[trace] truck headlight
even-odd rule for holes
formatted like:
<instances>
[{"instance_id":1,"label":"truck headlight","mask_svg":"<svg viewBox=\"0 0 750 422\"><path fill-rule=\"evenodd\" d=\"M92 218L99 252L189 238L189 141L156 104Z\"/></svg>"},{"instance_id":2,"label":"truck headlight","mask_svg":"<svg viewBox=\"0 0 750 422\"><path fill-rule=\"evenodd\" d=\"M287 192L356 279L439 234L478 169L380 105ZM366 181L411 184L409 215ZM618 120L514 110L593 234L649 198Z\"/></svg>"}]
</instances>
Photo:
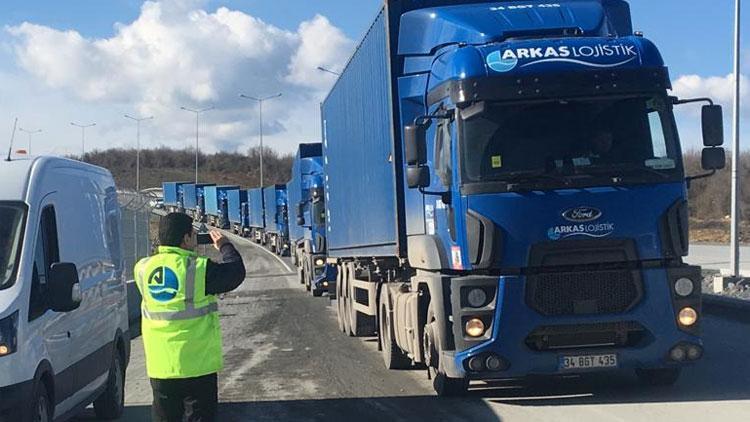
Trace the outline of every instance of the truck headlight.
<instances>
[{"instance_id":1,"label":"truck headlight","mask_svg":"<svg viewBox=\"0 0 750 422\"><path fill-rule=\"evenodd\" d=\"M317 258L315 261L315 265L319 267L324 265L325 264L325 260L322 258Z\"/></svg>"},{"instance_id":2,"label":"truck headlight","mask_svg":"<svg viewBox=\"0 0 750 422\"><path fill-rule=\"evenodd\" d=\"M690 296L694 292L695 288L693 281L688 278L683 277L678 279L675 283L674 287L675 291L678 296L685 297Z\"/></svg>"},{"instance_id":3,"label":"truck headlight","mask_svg":"<svg viewBox=\"0 0 750 422\"><path fill-rule=\"evenodd\" d=\"M469 291L466 297L469 305L474 308L479 308L485 305L487 300L487 294L483 289L479 288L474 288Z\"/></svg>"},{"instance_id":4,"label":"truck headlight","mask_svg":"<svg viewBox=\"0 0 750 422\"><path fill-rule=\"evenodd\" d=\"M473 337L479 337L483 335L485 331L485 326L481 319L475 317L468 320L465 325L465 331L468 336Z\"/></svg>"},{"instance_id":5,"label":"truck headlight","mask_svg":"<svg viewBox=\"0 0 750 422\"><path fill-rule=\"evenodd\" d=\"M17 335L19 311L15 311L14 313L0 320L0 357L12 354L17 351Z\"/></svg>"},{"instance_id":6,"label":"truck headlight","mask_svg":"<svg viewBox=\"0 0 750 422\"><path fill-rule=\"evenodd\" d=\"M697 322L698 316L697 311L690 307L685 307L680 310L678 314L678 319L680 324L686 327L692 326Z\"/></svg>"}]
</instances>

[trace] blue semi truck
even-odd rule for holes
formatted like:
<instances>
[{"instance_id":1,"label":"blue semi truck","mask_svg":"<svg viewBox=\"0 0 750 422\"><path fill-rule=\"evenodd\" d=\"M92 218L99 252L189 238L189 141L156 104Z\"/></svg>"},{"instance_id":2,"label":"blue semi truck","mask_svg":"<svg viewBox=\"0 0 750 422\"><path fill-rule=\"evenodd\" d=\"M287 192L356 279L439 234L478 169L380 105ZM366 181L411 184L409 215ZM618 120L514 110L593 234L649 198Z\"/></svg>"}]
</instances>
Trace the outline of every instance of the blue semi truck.
<instances>
[{"instance_id":1,"label":"blue semi truck","mask_svg":"<svg viewBox=\"0 0 750 422\"><path fill-rule=\"evenodd\" d=\"M203 184L188 183L181 185L182 199L184 211L196 221L201 222L205 222L206 215L205 200L205 189L210 186L216 186L213 184Z\"/></svg>"},{"instance_id":2,"label":"blue semi truck","mask_svg":"<svg viewBox=\"0 0 750 422\"><path fill-rule=\"evenodd\" d=\"M264 202L265 228L263 232L263 239L262 243L268 247L271 251L279 255L284 256L288 255L290 250L289 245L288 203L287 192L287 188L285 184L276 184L264 188L263 192L264 198Z\"/></svg>"},{"instance_id":3,"label":"blue semi truck","mask_svg":"<svg viewBox=\"0 0 750 422\"><path fill-rule=\"evenodd\" d=\"M243 235L249 226L249 217L247 212L248 200L248 190L238 188L228 191L227 196L228 214L228 218L230 225L230 229L236 234Z\"/></svg>"},{"instance_id":4,"label":"blue semi truck","mask_svg":"<svg viewBox=\"0 0 750 422\"><path fill-rule=\"evenodd\" d=\"M724 166L722 111L709 100L679 100L669 95L670 77L656 46L632 28L629 5L622 0L588 0L507 2L471 0L388 0L322 105L328 261L337 266L338 328L351 335L378 334L384 362L390 369L426 365L438 395L463 394L471 381L537 375L563 375L606 370L633 370L644 383L672 384L682 367L701 358L701 269L682 262L688 251L687 190L691 179L707 176ZM673 107L690 102L706 102L702 109L705 174L685 176Z\"/></svg>"},{"instance_id":5,"label":"blue semi truck","mask_svg":"<svg viewBox=\"0 0 750 422\"><path fill-rule=\"evenodd\" d=\"M240 189L239 186L230 185L218 186L213 185L206 187L204 192L205 198L205 206L207 222L212 225L224 229L228 229L230 225L229 221L228 192Z\"/></svg>"},{"instance_id":6,"label":"blue semi truck","mask_svg":"<svg viewBox=\"0 0 750 422\"><path fill-rule=\"evenodd\" d=\"M322 149L322 143L302 143L299 147L292 166L292 176L287 185L289 202L289 207L293 209L296 218L289 220L289 230L291 250L291 255L296 266L300 283L305 285L307 290L317 297L327 292L331 293L335 292L335 276L332 268L327 270L326 257L326 239L324 180Z\"/></svg>"},{"instance_id":7,"label":"blue semi truck","mask_svg":"<svg viewBox=\"0 0 750 422\"><path fill-rule=\"evenodd\" d=\"M165 209L169 212L175 212L184 209L184 206L182 196L182 186L191 182L165 182L162 184L163 194L163 198Z\"/></svg>"},{"instance_id":8,"label":"blue semi truck","mask_svg":"<svg viewBox=\"0 0 750 422\"><path fill-rule=\"evenodd\" d=\"M248 218L249 222L249 235L252 240L257 243L264 243L264 235L266 224L264 202L264 188L255 188L248 190L248 198L249 204L248 206L249 214Z\"/></svg>"}]
</instances>

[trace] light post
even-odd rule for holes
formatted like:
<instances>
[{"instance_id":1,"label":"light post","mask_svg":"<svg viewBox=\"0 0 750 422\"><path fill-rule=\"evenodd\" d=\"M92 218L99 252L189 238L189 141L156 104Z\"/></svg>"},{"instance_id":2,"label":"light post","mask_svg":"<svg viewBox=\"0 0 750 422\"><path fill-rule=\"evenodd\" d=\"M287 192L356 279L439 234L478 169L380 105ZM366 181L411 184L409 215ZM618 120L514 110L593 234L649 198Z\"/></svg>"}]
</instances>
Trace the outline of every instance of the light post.
<instances>
[{"instance_id":1,"label":"light post","mask_svg":"<svg viewBox=\"0 0 750 422\"><path fill-rule=\"evenodd\" d=\"M195 183L198 184L199 182L198 174L199 164L199 116L203 113L214 109L213 105L212 107L201 109L196 110L184 107L181 107L181 111L182 110L194 113L196 116L195 145Z\"/></svg>"},{"instance_id":2,"label":"light post","mask_svg":"<svg viewBox=\"0 0 750 422\"><path fill-rule=\"evenodd\" d=\"M85 154L85 129L87 128L96 126L96 123L92 123L87 125L80 124L73 122L69 123L73 126L81 128L81 143L82 147L81 151L81 159L82 161Z\"/></svg>"},{"instance_id":3,"label":"light post","mask_svg":"<svg viewBox=\"0 0 750 422\"><path fill-rule=\"evenodd\" d=\"M32 142L32 135L35 134L41 133L42 131L41 129L35 130L29 130L22 128L17 129L21 132L27 133L28 137L28 149L27 154L30 156L32 152L31 150Z\"/></svg>"},{"instance_id":4,"label":"light post","mask_svg":"<svg viewBox=\"0 0 750 422\"><path fill-rule=\"evenodd\" d=\"M333 71L327 68L320 66L319 67L318 65L317 70L327 73L335 75L335 76L340 77L341 75L341 73Z\"/></svg>"},{"instance_id":5,"label":"light post","mask_svg":"<svg viewBox=\"0 0 750 422\"><path fill-rule=\"evenodd\" d=\"M730 277L737 279L740 277L740 256L739 233L739 221L741 217L740 202L739 158L740 154L740 95L741 31L740 17L741 15L740 0L735 0L735 30L734 63L735 92L734 101L732 163L732 194L731 217L731 236Z\"/></svg>"},{"instance_id":6,"label":"light post","mask_svg":"<svg viewBox=\"0 0 750 422\"><path fill-rule=\"evenodd\" d=\"M125 114L124 117L130 120L135 121L137 126L136 149L136 196L139 200L140 194L140 130L141 122L155 119L153 116L138 118ZM138 257L138 218L137 220L138 213L134 212L134 249L136 260Z\"/></svg>"},{"instance_id":7,"label":"light post","mask_svg":"<svg viewBox=\"0 0 750 422\"><path fill-rule=\"evenodd\" d=\"M250 96L244 94L240 94L240 97L246 99L258 102L259 106L260 144L260 187L263 187L264 182L263 175L263 104L265 101L281 97L282 93L277 94L261 98Z\"/></svg>"}]
</instances>

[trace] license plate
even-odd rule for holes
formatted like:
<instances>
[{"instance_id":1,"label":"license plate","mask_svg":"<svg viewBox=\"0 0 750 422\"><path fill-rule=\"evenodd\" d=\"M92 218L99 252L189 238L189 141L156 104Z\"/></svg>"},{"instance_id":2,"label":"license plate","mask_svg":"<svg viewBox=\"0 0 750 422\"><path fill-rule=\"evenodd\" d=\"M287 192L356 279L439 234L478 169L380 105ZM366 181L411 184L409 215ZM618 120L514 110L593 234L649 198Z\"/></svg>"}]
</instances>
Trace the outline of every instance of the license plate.
<instances>
[{"instance_id":1,"label":"license plate","mask_svg":"<svg viewBox=\"0 0 750 422\"><path fill-rule=\"evenodd\" d=\"M559 360L559 370L565 370L593 369L600 368L614 368L618 367L617 354L601 354L599 355L587 355L565 356L561 356Z\"/></svg>"}]
</instances>

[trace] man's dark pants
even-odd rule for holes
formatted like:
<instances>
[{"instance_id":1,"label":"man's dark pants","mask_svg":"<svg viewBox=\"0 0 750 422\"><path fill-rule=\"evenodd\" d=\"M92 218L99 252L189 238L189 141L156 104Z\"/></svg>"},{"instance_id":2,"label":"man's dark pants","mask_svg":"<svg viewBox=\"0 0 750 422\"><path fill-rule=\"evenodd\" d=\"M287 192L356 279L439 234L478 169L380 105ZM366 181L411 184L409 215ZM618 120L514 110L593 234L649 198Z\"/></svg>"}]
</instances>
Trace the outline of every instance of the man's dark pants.
<instances>
[{"instance_id":1,"label":"man's dark pants","mask_svg":"<svg viewBox=\"0 0 750 422\"><path fill-rule=\"evenodd\" d=\"M152 418L154 422L212 422L216 420L216 414L218 403L217 373L205 376L185 379L169 379L165 380L151 379L153 394Z\"/></svg>"}]
</instances>

